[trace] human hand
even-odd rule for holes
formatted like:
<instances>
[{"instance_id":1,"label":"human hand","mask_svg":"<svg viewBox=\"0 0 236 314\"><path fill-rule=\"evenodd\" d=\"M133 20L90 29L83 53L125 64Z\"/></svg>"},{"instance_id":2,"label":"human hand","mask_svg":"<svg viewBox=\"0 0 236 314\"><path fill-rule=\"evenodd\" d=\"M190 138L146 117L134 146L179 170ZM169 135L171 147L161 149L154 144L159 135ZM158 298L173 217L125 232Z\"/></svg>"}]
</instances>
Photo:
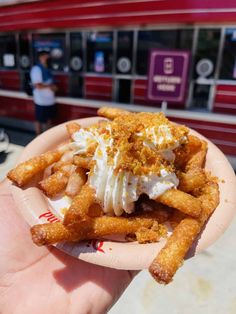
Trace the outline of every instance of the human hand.
<instances>
[{"instance_id":1,"label":"human hand","mask_svg":"<svg viewBox=\"0 0 236 314\"><path fill-rule=\"evenodd\" d=\"M8 181L3 181L0 185L0 270L0 305L1 313L27 314L32 313L36 314L40 313L49 314L53 313L62 314L67 313L71 314L76 313L106 313L110 307L114 304L131 281L135 273L128 271L111 269L87 263L72 257L64 253L53 247L36 247L32 242L28 226L17 212L15 204L10 191Z\"/></svg>"},{"instance_id":2,"label":"human hand","mask_svg":"<svg viewBox=\"0 0 236 314\"><path fill-rule=\"evenodd\" d=\"M56 93L58 89L56 85L55 84L51 84L53 85L50 85L50 89L55 93Z\"/></svg>"}]
</instances>

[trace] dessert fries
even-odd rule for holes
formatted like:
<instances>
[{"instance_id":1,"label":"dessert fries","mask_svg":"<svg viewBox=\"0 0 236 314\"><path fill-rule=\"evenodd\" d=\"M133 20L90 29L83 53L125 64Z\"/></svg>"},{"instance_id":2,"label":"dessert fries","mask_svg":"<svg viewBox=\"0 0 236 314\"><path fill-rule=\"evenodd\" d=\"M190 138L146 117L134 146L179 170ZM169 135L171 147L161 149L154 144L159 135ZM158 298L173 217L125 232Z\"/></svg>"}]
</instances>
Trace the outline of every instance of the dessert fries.
<instances>
[{"instance_id":1,"label":"dessert fries","mask_svg":"<svg viewBox=\"0 0 236 314\"><path fill-rule=\"evenodd\" d=\"M203 168L207 152L207 143L190 134L188 129L184 126L171 123L162 113L133 113L115 108L102 107L98 111L98 115L106 118L96 124L83 129L79 124L73 122L67 123L68 143L53 151L49 151L20 164L8 173L8 178L21 188L30 183L33 178L46 170L51 174L38 182L38 186L47 197L51 198L65 194L71 198L71 205L65 213L63 221L52 223L35 225L31 228L32 238L36 245L48 245L63 241L77 241L93 239L100 239L112 234L125 234L127 241L137 241L142 244L149 242L155 242L166 236L166 244L153 261L149 268L151 274L159 282L166 284L171 281L175 273L183 262L185 256L207 220L219 203L219 192L217 180ZM172 226L172 234L167 236L167 224Z\"/></svg>"}]
</instances>

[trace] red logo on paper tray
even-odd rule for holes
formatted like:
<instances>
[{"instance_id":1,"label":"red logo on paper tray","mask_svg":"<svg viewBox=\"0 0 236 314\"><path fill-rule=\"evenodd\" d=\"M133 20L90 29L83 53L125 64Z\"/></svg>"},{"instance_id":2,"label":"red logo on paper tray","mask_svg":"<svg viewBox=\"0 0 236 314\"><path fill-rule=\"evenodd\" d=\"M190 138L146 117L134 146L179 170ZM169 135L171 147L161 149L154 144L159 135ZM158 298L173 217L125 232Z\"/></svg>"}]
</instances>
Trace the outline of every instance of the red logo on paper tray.
<instances>
[{"instance_id":1,"label":"red logo on paper tray","mask_svg":"<svg viewBox=\"0 0 236 314\"><path fill-rule=\"evenodd\" d=\"M47 220L47 222L52 223L61 221L50 211L47 211L39 216L38 218L41 219L43 218ZM104 242L103 241L91 240L87 242L87 246L92 246L94 250L104 253L106 252L102 249Z\"/></svg>"},{"instance_id":2,"label":"red logo on paper tray","mask_svg":"<svg viewBox=\"0 0 236 314\"><path fill-rule=\"evenodd\" d=\"M61 221L50 211L48 211L42 214L38 217L39 219L44 218L48 221L46 222L52 223Z\"/></svg>"},{"instance_id":3,"label":"red logo on paper tray","mask_svg":"<svg viewBox=\"0 0 236 314\"><path fill-rule=\"evenodd\" d=\"M91 240L90 241L89 240L87 244L88 248L90 245L92 246L94 250L104 253L106 252L102 249L102 248L104 244L104 243L103 241Z\"/></svg>"}]
</instances>

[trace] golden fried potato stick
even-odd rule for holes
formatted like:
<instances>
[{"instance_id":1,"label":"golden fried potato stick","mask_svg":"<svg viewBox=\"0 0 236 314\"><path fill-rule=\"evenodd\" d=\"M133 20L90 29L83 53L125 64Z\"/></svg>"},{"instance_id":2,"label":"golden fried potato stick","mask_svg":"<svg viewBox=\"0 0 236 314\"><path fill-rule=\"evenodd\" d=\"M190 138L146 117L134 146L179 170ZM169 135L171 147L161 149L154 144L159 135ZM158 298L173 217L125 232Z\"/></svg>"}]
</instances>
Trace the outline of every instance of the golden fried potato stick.
<instances>
[{"instance_id":1,"label":"golden fried potato stick","mask_svg":"<svg viewBox=\"0 0 236 314\"><path fill-rule=\"evenodd\" d=\"M200 223L196 220L192 218L184 218L175 229L170 237L167 241L165 246L154 260L149 268L151 275L160 283L166 284L170 282L177 269L182 265L184 257L192 244L194 240L200 231Z\"/></svg>"},{"instance_id":2,"label":"golden fried potato stick","mask_svg":"<svg viewBox=\"0 0 236 314\"><path fill-rule=\"evenodd\" d=\"M191 195L177 189L172 189L167 191L161 195L155 200L163 204L173 208L177 209L182 212L193 217L198 217L200 214L202 209L201 208L201 203L198 199Z\"/></svg>"},{"instance_id":3,"label":"golden fried potato stick","mask_svg":"<svg viewBox=\"0 0 236 314\"><path fill-rule=\"evenodd\" d=\"M190 192L199 187L204 185L206 182L206 177L205 172L203 169L196 167L197 168L192 168L187 172L186 173L180 172L178 175L179 181L178 189L185 192Z\"/></svg>"},{"instance_id":4,"label":"golden fried potato stick","mask_svg":"<svg viewBox=\"0 0 236 314\"><path fill-rule=\"evenodd\" d=\"M88 216L91 217L99 217L104 215L104 213L101 206L99 205L101 204L95 203L94 203L89 207L88 212ZM68 209L65 208L64 213L65 216L65 212L66 213Z\"/></svg>"},{"instance_id":5,"label":"golden fried potato stick","mask_svg":"<svg viewBox=\"0 0 236 314\"><path fill-rule=\"evenodd\" d=\"M92 165L92 162L90 157L84 157L77 155L75 155L73 159L73 164L74 164L79 167L82 168L86 169L90 169Z\"/></svg>"},{"instance_id":6,"label":"golden fried potato stick","mask_svg":"<svg viewBox=\"0 0 236 314\"><path fill-rule=\"evenodd\" d=\"M123 234L134 233L138 230L143 227L147 228L151 228L153 224L158 222L157 218L153 218L146 215L137 215L139 216L128 217L130 218L122 217L113 217L105 216L93 218L83 221L77 222L76 228L70 229L60 222L35 225L31 229L32 238L34 243L38 245L48 245L56 243L62 241L77 241L93 239L98 239L107 235L114 234ZM162 228L159 229L163 232Z\"/></svg>"},{"instance_id":7,"label":"golden fried potato stick","mask_svg":"<svg viewBox=\"0 0 236 314\"><path fill-rule=\"evenodd\" d=\"M21 187L29 183L34 176L40 173L47 168L47 167L56 162L60 159L63 153L63 150L57 150L55 151L50 151L40 155L41 156L34 157L24 162L23 162L10 171L7 175L8 178L16 184Z\"/></svg>"},{"instance_id":8,"label":"golden fried potato stick","mask_svg":"<svg viewBox=\"0 0 236 314\"><path fill-rule=\"evenodd\" d=\"M74 133L80 130L81 126L77 123L75 122L71 122L67 124L66 123L66 127L69 137L71 138Z\"/></svg>"},{"instance_id":9,"label":"golden fried potato stick","mask_svg":"<svg viewBox=\"0 0 236 314\"><path fill-rule=\"evenodd\" d=\"M95 190L88 185L86 183L81 189L80 193L76 196L74 198L70 207L66 213L64 219L63 223L66 227L70 228L74 228L74 225L79 221L84 221L88 219L89 218L88 213L88 211L90 207L93 203L95 203Z\"/></svg>"},{"instance_id":10,"label":"golden fried potato stick","mask_svg":"<svg viewBox=\"0 0 236 314\"><path fill-rule=\"evenodd\" d=\"M186 171L188 171L195 168L202 168L204 167L207 151L207 142L205 141L201 141L201 148L187 161L186 166Z\"/></svg>"},{"instance_id":11,"label":"golden fried potato stick","mask_svg":"<svg viewBox=\"0 0 236 314\"><path fill-rule=\"evenodd\" d=\"M177 169L182 169L184 172L187 163L201 148L202 147L202 143L200 139L195 136L191 135L188 135L187 137L188 139L187 143L182 145L174 150L175 156L175 160L174 162Z\"/></svg>"},{"instance_id":12,"label":"golden fried potato stick","mask_svg":"<svg viewBox=\"0 0 236 314\"><path fill-rule=\"evenodd\" d=\"M52 174L53 173L59 170L63 167L69 165L73 163L74 151L70 149L66 150L64 154L63 154L61 158L58 162L54 163L51 169Z\"/></svg>"},{"instance_id":13,"label":"golden fried potato stick","mask_svg":"<svg viewBox=\"0 0 236 314\"><path fill-rule=\"evenodd\" d=\"M70 175L74 168L74 166L72 165L66 165L48 177L38 183L39 187L44 193L46 195L51 198L54 197L65 190L66 187L69 180Z\"/></svg>"},{"instance_id":14,"label":"golden fried potato stick","mask_svg":"<svg viewBox=\"0 0 236 314\"><path fill-rule=\"evenodd\" d=\"M60 160L60 161L64 162L68 162L72 163L74 155L74 153L73 149L69 149L65 151Z\"/></svg>"},{"instance_id":15,"label":"golden fried potato stick","mask_svg":"<svg viewBox=\"0 0 236 314\"><path fill-rule=\"evenodd\" d=\"M64 161L60 160L54 164L53 165L51 169L51 172L52 174L56 172L61 170L63 167L67 166L72 165L72 162L70 161Z\"/></svg>"},{"instance_id":16,"label":"golden fried potato stick","mask_svg":"<svg viewBox=\"0 0 236 314\"><path fill-rule=\"evenodd\" d=\"M78 194L81 190L83 185L86 183L87 179L86 174L84 169L80 168L77 167L75 171L69 177L69 179L66 187L65 194L72 198Z\"/></svg>"},{"instance_id":17,"label":"golden fried potato stick","mask_svg":"<svg viewBox=\"0 0 236 314\"><path fill-rule=\"evenodd\" d=\"M130 112L129 111L117 108L107 107L101 107L97 112L98 115L101 116L105 117L112 120L119 116L130 114Z\"/></svg>"},{"instance_id":18,"label":"golden fried potato stick","mask_svg":"<svg viewBox=\"0 0 236 314\"><path fill-rule=\"evenodd\" d=\"M220 201L219 194L219 187L217 183L214 178L210 178L208 182L199 190L200 195L198 198L201 202L203 210L199 220L202 226L204 225L204 224L218 205Z\"/></svg>"},{"instance_id":19,"label":"golden fried potato stick","mask_svg":"<svg viewBox=\"0 0 236 314\"><path fill-rule=\"evenodd\" d=\"M91 217L99 217L104 215L104 213L101 206L99 205L101 204L94 203L89 207L88 212L88 216Z\"/></svg>"},{"instance_id":20,"label":"golden fried potato stick","mask_svg":"<svg viewBox=\"0 0 236 314\"><path fill-rule=\"evenodd\" d=\"M174 275L177 270L182 264L185 256L192 244L195 239L200 232L203 226L212 213L215 209L219 203L219 193L218 184L213 181L209 181L201 190L201 194L198 199L200 200L203 208L201 215L198 219L188 218L183 219L178 226L174 229L173 233L169 239L164 247L153 261L149 268L150 273L157 281L161 283L168 284L172 279Z\"/></svg>"},{"instance_id":21,"label":"golden fried potato stick","mask_svg":"<svg viewBox=\"0 0 236 314\"><path fill-rule=\"evenodd\" d=\"M67 184L69 179L69 175L66 175L62 172L64 171L56 171L55 173L43 180L38 183L40 190L42 190L45 195L51 198L53 198L64 190L65 190Z\"/></svg>"}]
</instances>

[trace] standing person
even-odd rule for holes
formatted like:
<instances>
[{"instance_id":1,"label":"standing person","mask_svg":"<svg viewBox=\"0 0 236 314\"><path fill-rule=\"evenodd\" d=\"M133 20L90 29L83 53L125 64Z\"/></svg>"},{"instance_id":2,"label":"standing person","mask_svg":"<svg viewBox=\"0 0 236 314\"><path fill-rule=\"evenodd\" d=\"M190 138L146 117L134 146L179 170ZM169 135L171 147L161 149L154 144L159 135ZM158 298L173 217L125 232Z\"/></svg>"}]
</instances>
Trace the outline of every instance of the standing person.
<instances>
[{"instance_id":1,"label":"standing person","mask_svg":"<svg viewBox=\"0 0 236 314\"><path fill-rule=\"evenodd\" d=\"M35 130L37 135L43 131L43 124L46 124L46 128L52 127L52 122L56 115L55 93L57 89L56 85L55 85L53 76L51 72L48 68L48 65L50 56L48 51L40 51L38 54L38 63L32 67L30 74L31 80L33 87L33 98L35 106L35 115L36 119L35 126Z\"/></svg>"}]
</instances>

